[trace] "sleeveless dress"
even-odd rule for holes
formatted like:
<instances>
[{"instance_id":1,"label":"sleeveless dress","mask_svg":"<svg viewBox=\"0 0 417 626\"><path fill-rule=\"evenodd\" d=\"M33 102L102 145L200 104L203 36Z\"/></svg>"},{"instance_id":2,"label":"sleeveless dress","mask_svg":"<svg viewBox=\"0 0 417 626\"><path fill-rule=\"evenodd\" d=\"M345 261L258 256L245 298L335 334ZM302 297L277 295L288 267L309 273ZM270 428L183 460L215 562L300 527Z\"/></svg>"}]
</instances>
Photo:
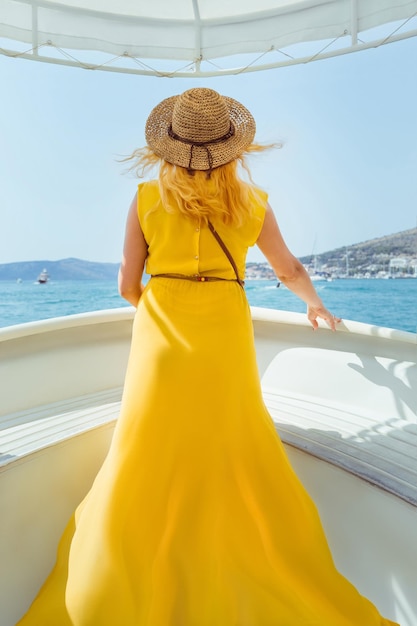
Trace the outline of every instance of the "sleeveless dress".
<instances>
[{"instance_id":1,"label":"sleeveless dress","mask_svg":"<svg viewBox=\"0 0 417 626\"><path fill-rule=\"evenodd\" d=\"M263 402L256 363L251 316L245 293L236 281L198 282L160 277L150 279L138 305L120 415L108 455L90 491L67 526L59 546L56 565L19 626L384 626L393 625L335 569L316 508L292 469ZM209 275L231 279L235 276L228 260L208 229L162 208L157 182L139 185L138 214L149 249L147 268L149 274L172 273ZM247 248L256 242L264 221L266 195L259 191L253 193L253 216L240 228L231 229L213 222L231 252L243 277Z\"/></svg>"}]
</instances>

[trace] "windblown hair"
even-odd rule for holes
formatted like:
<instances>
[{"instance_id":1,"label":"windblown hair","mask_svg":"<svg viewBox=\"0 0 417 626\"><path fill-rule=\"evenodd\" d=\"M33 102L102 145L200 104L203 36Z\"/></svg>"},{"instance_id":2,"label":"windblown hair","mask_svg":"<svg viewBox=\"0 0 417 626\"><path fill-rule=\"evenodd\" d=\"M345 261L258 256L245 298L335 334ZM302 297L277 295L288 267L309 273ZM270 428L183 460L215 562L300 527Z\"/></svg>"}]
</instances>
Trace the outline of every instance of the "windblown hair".
<instances>
[{"instance_id":1,"label":"windblown hair","mask_svg":"<svg viewBox=\"0 0 417 626\"><path fill-rule=\"evenodd\" d=\"M189 218L199 220L206 224L209 219L218 218L224 223L228 225L240 226L251 213L251 200L255 192L250 172L243 154L235 160L214 169L210 172L194 170L190 172L184 168L170 163L157 156L149 147L145 147L136 150L122 161L132 161L132 165L128 169L141 179L152 168L159 165L159 185L162 202L166 210L170 212L179 212ZM252 144L247 148L246 153L260 152L271 147ZM249 179L250 183L245 182L239 175L239 165L245 170Z\"/></svg>"}]
</instances>

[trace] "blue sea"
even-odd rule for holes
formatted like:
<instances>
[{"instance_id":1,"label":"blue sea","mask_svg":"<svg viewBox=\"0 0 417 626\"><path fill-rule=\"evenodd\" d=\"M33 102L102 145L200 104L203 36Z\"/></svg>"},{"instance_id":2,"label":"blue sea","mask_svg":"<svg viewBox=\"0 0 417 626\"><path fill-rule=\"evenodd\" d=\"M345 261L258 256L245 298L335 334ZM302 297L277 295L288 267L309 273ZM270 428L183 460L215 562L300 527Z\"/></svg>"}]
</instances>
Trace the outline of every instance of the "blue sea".
<instances>
[{"instance_id":1,"label":"blue sea","mask_svg":"<svg viewBox=\"0 0 417 626\"><path fill-rule=\"evenodd\" d=\"M118 294L116 281L53 281L43 284L27 281L20 282L0 281L0 327L4 327L27 322L91 311L129 306ZM417 327L417 279L374 280L370 279L341 279L330 282L316 282L315 286L326 306L335 314L343 318L416 333ZM276 281L248 280L245 287L249 303L255 306L299 312L305 312L305 305L284 286L276 287Z\"/></svg>"}]
</instances>

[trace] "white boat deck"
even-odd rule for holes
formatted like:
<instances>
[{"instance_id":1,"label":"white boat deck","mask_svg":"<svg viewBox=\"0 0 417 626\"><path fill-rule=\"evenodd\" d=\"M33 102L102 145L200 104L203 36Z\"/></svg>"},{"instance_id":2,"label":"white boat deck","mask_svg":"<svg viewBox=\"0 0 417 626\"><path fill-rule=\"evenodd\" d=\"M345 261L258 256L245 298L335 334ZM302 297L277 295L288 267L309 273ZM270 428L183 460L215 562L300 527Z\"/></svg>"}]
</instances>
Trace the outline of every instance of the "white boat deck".
<instances>
[{"instance_id":1,"label":"white boat deck","mask_svg":"<svg viewBox=\"0 0 417 626\"><path fill-rule=\"evenodd\" d=\"M373 415L360 414L301 398L278 393L274 390L264 389L265 402L283 442L339 467L417 506L417 424L410 423L407 419L394 419L379 423Z\"/></svg>"},{"instance_id":2,"label":"white boat deck","mask_svg":"<svg viewBox=\"0 0 417 626\"><path fill-rule=\"evenodd\" d=\"M119 413L122 388L110 390L47 405L11 414L1 420L0 443L0 469L11 463L22 462L30 455L91 430L102 427L109 424L113 427Z\"/></svg>"}]
</instances>

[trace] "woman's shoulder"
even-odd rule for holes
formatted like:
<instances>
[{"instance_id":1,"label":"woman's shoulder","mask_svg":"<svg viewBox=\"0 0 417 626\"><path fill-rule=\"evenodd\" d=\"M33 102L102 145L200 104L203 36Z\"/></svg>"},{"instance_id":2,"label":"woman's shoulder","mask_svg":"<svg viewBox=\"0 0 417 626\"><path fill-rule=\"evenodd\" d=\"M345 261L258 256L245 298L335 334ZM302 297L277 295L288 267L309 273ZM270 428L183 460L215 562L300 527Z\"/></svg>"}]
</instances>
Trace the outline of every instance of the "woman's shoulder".
<instances>
[{"instance_id":1,"label":"woman's shoulder","mask_svg":"<svg viewBox=\"0 0 417 626\"><path fill-rule=\"evenodd\" d=\"M139 208L141 205L146 207L152 204L152 206L160 200L159 184L157 180L152 180L144 182L138 184L138 202Z\"/></svg>"},{"instance_id":2,"label":"woman's shoulder","mask_svg":"<svg viewBox=\"0 0 417 626\"><path fill-rule=\"evenodd\" d=\"M142 182L138 184L138 194L151 193L159 193L159 184L157 180L152 180L148 181Z\"/></svg>"},{"instance_id":3,"label":"woman's shoulder","mask_svg":"<svg viewBox=\"0 0 417 626\"><path fill-rule=\"evenodd\" d=\"M252 246L256 243L263 225L268 204L268 195L266 191L254 185L249 185L248 192L250 208L248 216L244 220L242 224L235 231L239 238L243 240L247 246Z\"/></svg>"},{"instance_id":4,"label":"woman's shoulder","mask_svg":"<svg viewBox=\"0 0 417 626\"><path fill-rule=\"evenodd\" d=\"M250 195L251 201L262 208L266 209L268 201L268 193L261 188L251 184L249 193Z\"/></svg>"},{"instance_id":5,"label":"woman's shoulder","mask_svg":"<svg viewBox=\"0 0 417 626\"><path fill-rule=\"evenodd\" d=\"M251 214L255 221L263 221L265 216L268 205L268 193L261 188L251 184L249 193L251 209Z\"/></svg>"},{"instance_id":6,"label":"woman's shoulder","mask_svg":"<svg viewBox=\"0 0 417 626\"><path fill-rule=\"evenodd\" d=\"M160 205L160 196L159 185L157 180L143 182L138 184L137 201L137 209L139 218L142 225L144 224L149 215L155 213L155 211Z\"/></svg>"}]
</instances>

